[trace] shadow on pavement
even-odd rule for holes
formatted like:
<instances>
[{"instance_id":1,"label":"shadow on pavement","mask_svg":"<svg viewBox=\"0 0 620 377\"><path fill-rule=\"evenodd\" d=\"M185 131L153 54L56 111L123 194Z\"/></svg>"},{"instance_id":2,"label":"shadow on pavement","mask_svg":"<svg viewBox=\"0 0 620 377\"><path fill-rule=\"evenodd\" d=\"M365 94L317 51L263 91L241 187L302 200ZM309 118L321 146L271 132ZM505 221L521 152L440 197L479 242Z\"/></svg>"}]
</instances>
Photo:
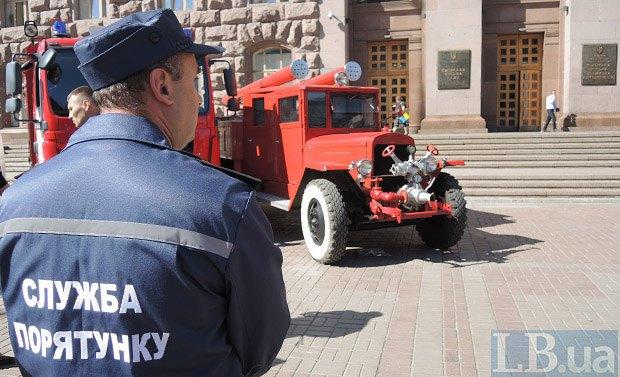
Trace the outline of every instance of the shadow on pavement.
<instances>
[{"instance_id":1,"label":"shadow on pavement","mask_svg":"<svg viewBox=\"0 0 620 377\"><path fill-rule=\"evenodd\" d=\"M460 242L448 251L443 251L430 248L423 243L413 226L350 232L347 253L336 266L356 268L391 265L405 263L415 259L425 260L437 263L447 263L455 267L462 267L486 263L506 263L510 255L524 251L538 249L537 245L545 241L515 234L494 234L483 229L515 223L514 219L509 216L498 213L469 209L467 229ZM264 209L272 224L276 244L280 247L304 245L298 211L288 212L270 208Z\"/></svg>"},{"instance_id":2,"label":"shadow on pavement","mask_svg":"<svg viewBox=\"0 0 620 377\"><path fill-rule=\"evenodd\" d=\"M311 312L304 313L300 316L291 319L291 323L286 338L303 337L303 336L333 338L341 337L361 331L368 323L372 319L382 316L382 313L374 311L370 312L359 312L348 310L343 311Z\"/></svg>"},{"instance_id":3,"label":"shadow on pavement","mask_svg":"<svg viewBox=\"0 0 620 377\"><path fill-rule=\"evenodd\" d=\"M343 337L360 331L368 325L369 321L383 315L381 312L372 311L370 312L358 312L350 310L345 311L309 312L304 313L300 316L291 319L291 323L287 333L286 338L299 338L295 345L303 345L306 341L310 344L313 338L334 338ZM276 357L272 365L282 364L286 361ZM305 336L312 339L305 340Z\"/></svg>"}]
</instances>

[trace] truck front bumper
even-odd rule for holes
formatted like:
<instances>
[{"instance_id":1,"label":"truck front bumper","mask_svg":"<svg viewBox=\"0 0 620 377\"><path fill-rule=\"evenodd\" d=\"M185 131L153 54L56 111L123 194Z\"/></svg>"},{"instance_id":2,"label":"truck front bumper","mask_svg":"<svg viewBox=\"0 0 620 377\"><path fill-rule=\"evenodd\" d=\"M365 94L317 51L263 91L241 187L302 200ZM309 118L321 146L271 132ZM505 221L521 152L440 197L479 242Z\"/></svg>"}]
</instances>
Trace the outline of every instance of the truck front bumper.
<instances>
[{"instance_id":1,"label":"truck front bumper","mask_svg":"<svg viewBox=\"0 0 620 377\"><path fill-rule=\"evenodd\" d=\"M404 221L410 220L421 219L437 216L446 215L450 216L453 210L449 204L439 200L432 200L424 204L421 210L411 211L401 208L398 194L394 193L383 193L379 198L377 195L371 195L369 206L372 213L371 220L376 221L394 221L400 224Z\"/></svg>"}]
</instances>

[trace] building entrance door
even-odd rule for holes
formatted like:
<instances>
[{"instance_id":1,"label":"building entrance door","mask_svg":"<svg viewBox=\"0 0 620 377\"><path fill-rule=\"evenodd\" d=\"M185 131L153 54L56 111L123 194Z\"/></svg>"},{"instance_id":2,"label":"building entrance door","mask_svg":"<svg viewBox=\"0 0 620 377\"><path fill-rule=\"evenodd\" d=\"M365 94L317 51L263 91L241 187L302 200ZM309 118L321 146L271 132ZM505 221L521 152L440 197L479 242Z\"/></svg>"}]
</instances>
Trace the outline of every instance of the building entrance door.
<instances>
[{"instance_id":1,"label":"building entrance door","mask_svg":"<svg viewBox=\"0 0 620 377\"><path fill-rule=\"evenodd\" d=\"M393 41L373 42L368 43L368 56L369 82L371 86L376 87L380 89L380 118L386 120L391 127L392 104L395 102L397 96L402 96L408 106L408 40Z\"/></svg>"},{"instance_id":2,"label":"building entrance door","mask_svg":"<svg viewBox=\"0 0 620 377\"><path fill-rule=\"evenodd\" d=\"M542 63L543 35L538 33L529 33L527 34L498 36L497 55L497 83L498 87L497 108L497 131L514 131L537 130L542 120L541 115L543 102L541 98L542 74Z\"/></svg>"}]
</instances>

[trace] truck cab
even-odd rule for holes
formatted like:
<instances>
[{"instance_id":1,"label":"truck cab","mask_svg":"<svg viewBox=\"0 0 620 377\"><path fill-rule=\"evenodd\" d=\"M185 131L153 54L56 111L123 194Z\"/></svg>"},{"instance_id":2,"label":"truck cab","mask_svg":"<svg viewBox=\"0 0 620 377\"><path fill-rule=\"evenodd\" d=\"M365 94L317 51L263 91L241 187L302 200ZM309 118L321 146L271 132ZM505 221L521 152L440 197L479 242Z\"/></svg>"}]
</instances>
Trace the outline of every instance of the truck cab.
<instances>
[{"instance_id":1,"label":"truck cab","mask_svg":"<svg viewBox=\"0 0 620 377\"><path fill-rule=\"evenodd\" d=\"M359 79L362 70L356 62L349 62L343 67L303 81L303 61L295 61L291 66L240 89L239 94L244 114L236 120L221 123L223 162L242 172L259 178L263 183L263 191L257 196L270 205L285 210L299 209L304 239L312 257L320 263L336 263L345 253L348 230L417 224L421 236L430 247L447 248L457 243L463 233L466 216L463 194L455 179L440 170L445 166L460 165L462 161L437 160L437 149L432 145L420 159L415 158L416 146L412 137L391 131L379 124L379 89L372 87L352 86L348 83Z\"/></svg>"}]
</instances>

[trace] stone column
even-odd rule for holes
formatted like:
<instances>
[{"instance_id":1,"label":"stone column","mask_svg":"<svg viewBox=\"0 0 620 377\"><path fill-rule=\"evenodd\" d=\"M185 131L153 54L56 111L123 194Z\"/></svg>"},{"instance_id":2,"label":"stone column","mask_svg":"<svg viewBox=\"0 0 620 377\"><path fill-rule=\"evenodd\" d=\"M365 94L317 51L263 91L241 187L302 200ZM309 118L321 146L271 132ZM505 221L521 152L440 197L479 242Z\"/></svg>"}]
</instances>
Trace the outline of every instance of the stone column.
<instances>
[{"instance_id":1,"label":"stone column","mask_svg":"<svg viewBox=\"0 0 620 377\"><path fill-rule=\"evenodd\" d=\"M319 23L321 26L319 30L320 46L320 55L322 64L321 68L321 72L327 72L333 69L343 66L348 60L349 43L348 2L345 0L325 0L319 3ZM327 16L331 13L332 18Z\"/></svg>"},{"instance_id":2,"label":"stone column","mask_svg":"<svg viewBox=\"0 0 620 377\"><path fill-rule=\"evenodd\" d=\"M576 127L575 130L603 130L620 129L620 87L618 81L618 46L620 39L620 7L617 0L567 0L561 15L564 19L563 48L564 58L562 115L559 125ZM590 45L590 57L586 56L587 63L584 68L583 59L584 45ZM609 53L609 45L615 45L616 54ZM611 67L616 63L615 70Z\"/></svg>"},{"instance_id":3,"label":"stone column","mask_svg":"<svg viewBox=\"0 0 620 377\"><path fill-rule=\"evenodd\" d=\"M482 35L482 0L425 0L424 43L425 106L426 115L421 124L421 132L446 133L471 132L487 132L484 120L481 116L481 57ZM438 70L438 56L440 51L470 51L470 83L469 88L457 89L439 89Z\"/></svg>"}]
</instances>

